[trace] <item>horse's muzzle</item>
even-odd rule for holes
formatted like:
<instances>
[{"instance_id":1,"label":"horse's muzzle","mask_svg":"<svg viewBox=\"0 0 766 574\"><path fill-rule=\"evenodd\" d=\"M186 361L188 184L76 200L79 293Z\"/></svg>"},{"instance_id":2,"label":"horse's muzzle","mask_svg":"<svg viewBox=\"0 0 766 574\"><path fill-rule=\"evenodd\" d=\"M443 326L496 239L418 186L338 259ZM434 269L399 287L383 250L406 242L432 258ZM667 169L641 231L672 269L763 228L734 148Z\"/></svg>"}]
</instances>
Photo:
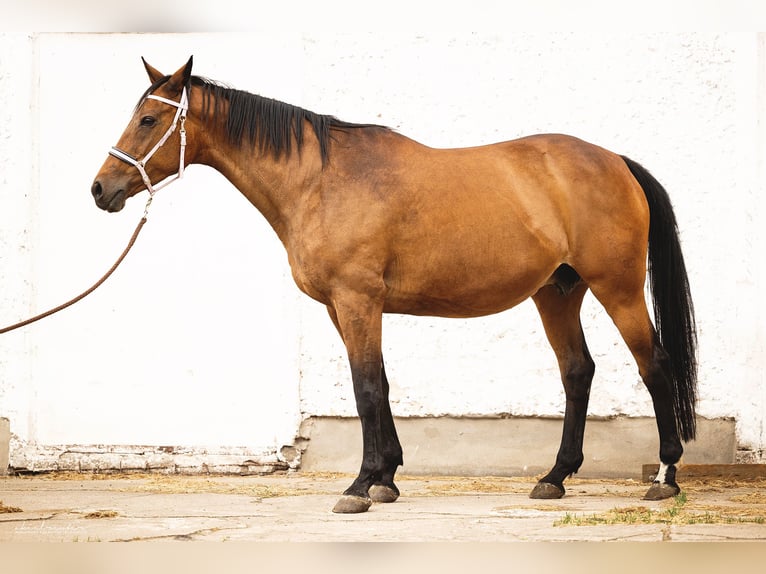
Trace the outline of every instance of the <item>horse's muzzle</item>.
<instances>
[{"instance_id":1,"label":"horse's muzzle","mask_svg":"<svg viewBox=\"0 0 766 574\"><path fill-rule=\"evenodd\" d=\"M96 179L91 188L91 192L96 204L99 208L109 212L118 212L124 208L126 200L126 194L124 190L120 189L112 193L106 193L101 183Z\"/></svg>"}]
</instances>

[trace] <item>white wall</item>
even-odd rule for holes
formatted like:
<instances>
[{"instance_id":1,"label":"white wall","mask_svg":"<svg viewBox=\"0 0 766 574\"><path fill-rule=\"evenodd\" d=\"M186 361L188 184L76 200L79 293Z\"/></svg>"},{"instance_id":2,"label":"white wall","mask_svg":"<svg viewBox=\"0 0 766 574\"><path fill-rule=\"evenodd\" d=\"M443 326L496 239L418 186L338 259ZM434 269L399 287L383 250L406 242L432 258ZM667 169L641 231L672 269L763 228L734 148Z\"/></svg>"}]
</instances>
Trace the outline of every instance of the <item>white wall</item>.
<instances>
[{"instance_id":1,"label":"white wall","mask_svg":"<svg viewBox=\"0 0 766 574\"><path fill-rule=\"evenodd\" d=\"M95 209L87 190L109 147L115 143L146 83L139 56L170 73L195 54L195 73L351 121L379 122L432 146L473 145L547 131L571 133L632 157L650 169L668 188L676 208L697 310L700 344L700 416L736 418L740 444L763 456L766 389L763 378L763 316L758 301L764 286L759 267L765 238L759 227L763 184L764 40L755 34L478 34L387 32L347 33L131 35L0 35L0 324L46 308L79 291L103 272L124 246L144 207L138 197L118 216ZM302 416L355 414L345 353L322 307L300 295L292 284L280 244L259 216L220 175L198 166L157 197L141 239L119 272L93 296L57 317L0 339L0 415L11 418L18 453L34 451L32 444L131 444L238 445L267 450L291 443ZM384 348L395 415L469 414L562 416L564 402L555 362L531 302L490 318L466 321L391 316L385 319ZM597 368L589 413L598 416L652 414L649 397L617 332L591 297L587 300L582 319Z\"/></svg>"}]
</instances>

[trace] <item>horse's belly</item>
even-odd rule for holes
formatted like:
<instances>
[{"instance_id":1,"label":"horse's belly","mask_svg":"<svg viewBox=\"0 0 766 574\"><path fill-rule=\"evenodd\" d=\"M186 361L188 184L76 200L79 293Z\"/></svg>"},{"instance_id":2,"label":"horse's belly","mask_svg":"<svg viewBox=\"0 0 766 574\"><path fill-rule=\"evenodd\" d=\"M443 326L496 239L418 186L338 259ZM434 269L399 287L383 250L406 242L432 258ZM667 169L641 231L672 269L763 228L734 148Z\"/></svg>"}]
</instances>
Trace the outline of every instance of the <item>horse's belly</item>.
<instances>
[{"instance_id":1,"label":"horse's belly","mask_svg":"<svg viewBox=\"0 0 766 574\"><path fill-rule=\"evenodd\" d=\"M512 298L475 299L442 298L430 296L426 294L408 294L403 297L395 293L385 301L384 312L389 313L457 318L465 318L478 317L498 313L519 304L534 293L534 292Z\"/></svg>"},{"instance_id":2,"label":"horse's belly","mask_svg":"<svg viewBox=\"0 0 766 574\"><path fill-rule=\"evenodd\" d=\"M547 282L558 264L552 259L549 263L512 269L487 267L447 272L443 269L435 270L430 275L423 266L415 273L398 276L391 274L386 277L387 291L384 312L462 318L482 316L500 312L517 305L532 295Z\"/></svg>"}]
</instances>

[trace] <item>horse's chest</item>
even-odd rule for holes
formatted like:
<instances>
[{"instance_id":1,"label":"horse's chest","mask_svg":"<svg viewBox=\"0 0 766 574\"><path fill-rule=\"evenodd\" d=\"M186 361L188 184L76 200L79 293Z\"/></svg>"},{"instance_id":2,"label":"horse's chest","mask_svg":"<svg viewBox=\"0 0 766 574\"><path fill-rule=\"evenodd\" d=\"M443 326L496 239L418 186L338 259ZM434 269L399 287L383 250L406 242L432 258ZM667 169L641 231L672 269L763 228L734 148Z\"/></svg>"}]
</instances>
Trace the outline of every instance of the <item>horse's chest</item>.
<instances>
[{"instance_id":1,"label":"horse's chest","mask_svg":"<svg viewBox=\"0 0 766 574\"><path fill-rule=\"evenodd\" d=\"M338 281L339 267L338 256L329 248L307 248L303 246L297 246L287 252L293 278L296 284L301 291L310 297L325 304L329 304L333 287Z\"/></svg>"},{"instance_id":2,"label":"horse's chest","mask_svg":"<svg viewBox=\"0 0 766 574\"><path fill-rule=\"evenodd\" d=\"M326 286L327 282L324 278L324 274L314 266L307 264L302 260L298 261L294 258L290 257L290 265L293 278L298 288L304 293L310 297L326 304L328 297Z\"/></svg>"}]
</instances>

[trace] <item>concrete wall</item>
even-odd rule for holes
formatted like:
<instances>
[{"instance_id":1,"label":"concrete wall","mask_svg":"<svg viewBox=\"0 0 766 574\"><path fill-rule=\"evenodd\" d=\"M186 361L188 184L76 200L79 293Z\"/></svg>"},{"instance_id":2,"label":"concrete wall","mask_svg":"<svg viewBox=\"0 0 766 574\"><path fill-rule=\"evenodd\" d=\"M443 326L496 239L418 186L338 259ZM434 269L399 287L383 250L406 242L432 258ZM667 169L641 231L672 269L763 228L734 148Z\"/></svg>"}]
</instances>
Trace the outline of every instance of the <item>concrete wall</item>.
<instances>
[{"instance_id":1,"label":"concrete wall","mask_svg":"<svg viewBox=\"0 0 766 574\"><path fill-rule=\"evenodd\" d=\"M450 474L460 476L494 475L533 476L546 473L552 465L561 438L561 421L543 417L529 418L522 417L504 418L482 417L409 417L396 419L397 432L402 444L404 464L399 473L411 475L429 475ZM584 440L584 462L577 476L590 478L615 477L641 479L643 464L655 464L657 457L656 423L653 418L622 417L614 419L594 419L587 423ZM341 472L352 473L358 470L362 442L357 420L349 418L320 417L305 419L300 432L310 438L310 444L301 458L301 470L314 472ZM703 420L699 421L697 439L685 448L683 462L689 464L729 464L735 460L736 446L733 420Z\"/></svg>"},{"instance_id":2,"label":"concrete wall","mask_svg":"<svg viewBox=\"0 0 766 574\"><path fill-rule=\"evenodd\" d=\"M762 254L765 240L760 225L764 181L765 37L750 33L577 34L387 33L173 34L1 34L0 43L0 324L56 304L93 282L121 251L144 206L138 197L119 216L98 212L88 194L90 182L127 122L134 103L147 84L139 57L170 73L195 54L195 73L348 120L379 122L432 146L467 146L548 131L570 133L630 156L647 166L668 188L677 211L698 315L700 347L700 416L735 420L738 446L755 461L764 458L766 389L763 376ZM57 317L0 339L0 415L11 420L13 465L40 468L61 464L62 453L83 452L72 464L87 465L93 453L136 452L136 445L175 445L222 458L222 467L245 459L267 463L285 460L305 418L354 416L354 403L344 351L322 307L301 296L292 284L282 248L262 219L219 174L194 165L184 180L159 193L139 243L118 273L93 296ZM400 417L560 417L565 406L558 374L533 306L528 302L506 313L470 321L392 316L384 320L384 345L394 413ZM582 320L597 367L589 413L598 417L651 417L651 403L624 344L598 304L587 298Z\"/></svg>"}]
</instances>

